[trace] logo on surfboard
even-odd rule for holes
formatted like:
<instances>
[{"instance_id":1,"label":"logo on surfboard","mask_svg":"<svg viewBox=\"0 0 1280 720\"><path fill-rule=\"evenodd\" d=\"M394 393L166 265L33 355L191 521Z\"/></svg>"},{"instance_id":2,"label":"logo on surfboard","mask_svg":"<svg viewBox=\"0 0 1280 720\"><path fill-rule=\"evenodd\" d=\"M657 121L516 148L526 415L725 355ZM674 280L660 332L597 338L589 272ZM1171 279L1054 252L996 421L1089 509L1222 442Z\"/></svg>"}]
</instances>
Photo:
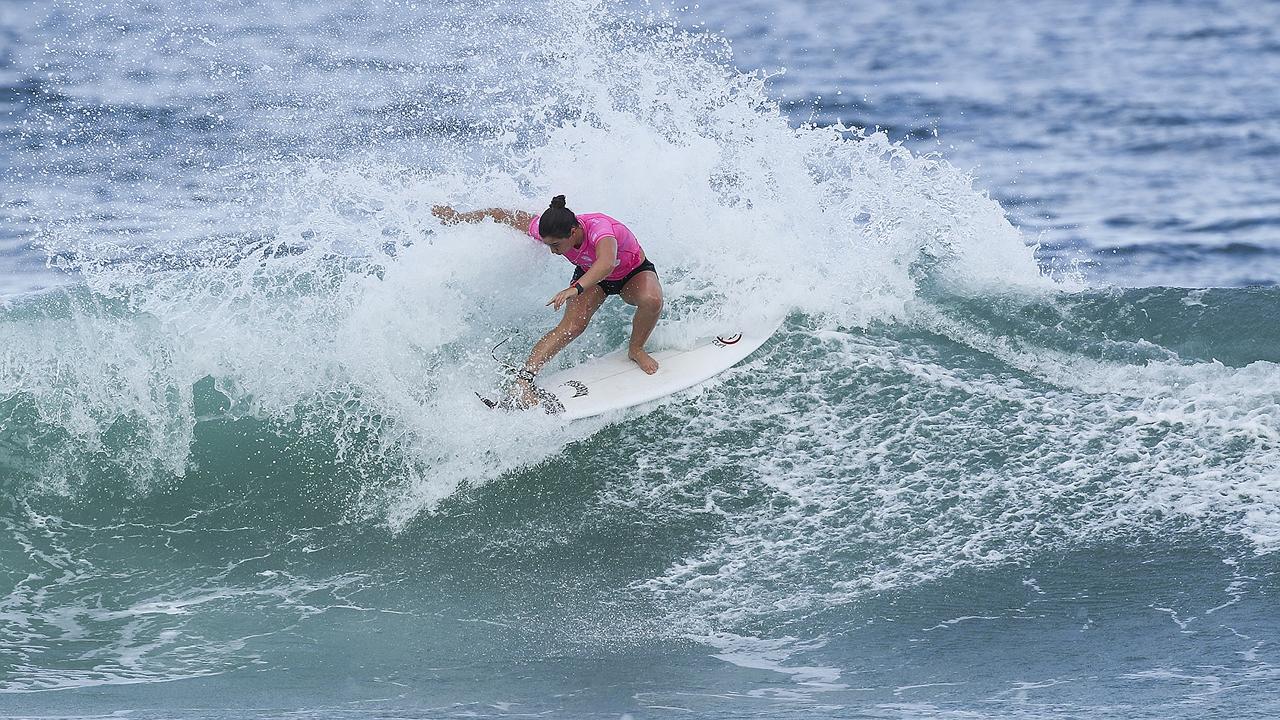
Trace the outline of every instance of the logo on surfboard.
<instances>
[{"instance_id":1,"label":"logo on surfboard","mask_svg":"<svg viewBox=\"0 0 1280 720\"><path fill-rule=\"evenodd\" d=\"M725 347L736 344L742 339L742 333L738 333L727 336L717 336L712 343L718 347Z\"/></svg>"},{"instance_id":2,"label":"logo on surfboard","mask_svg":"<svg viewBox=\"0 0 1280 720\"><path fill-rule=\"evenodd\" d=\"M589 389L584 383L574 380L568 380L564 384L574 389L574 393L572 397L574 398L586 396L589 394Z\"/></svg>"}]
</instances>

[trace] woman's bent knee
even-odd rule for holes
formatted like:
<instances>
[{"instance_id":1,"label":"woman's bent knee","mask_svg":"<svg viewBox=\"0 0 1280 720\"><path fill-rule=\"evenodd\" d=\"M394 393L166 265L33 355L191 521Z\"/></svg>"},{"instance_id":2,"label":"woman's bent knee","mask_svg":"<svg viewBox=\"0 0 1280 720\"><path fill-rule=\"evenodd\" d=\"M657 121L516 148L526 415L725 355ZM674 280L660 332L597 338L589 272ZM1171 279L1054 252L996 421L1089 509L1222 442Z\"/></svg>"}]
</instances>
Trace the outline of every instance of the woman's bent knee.
<instances>
[{"instance_id":1,"label":"woman's bent knee","mask_svg":"<svg viewBox=\"0 0 1280 720\"><path fill-rule=\"evenodd\" d=\"M570 340L575 339L585 331L587 323L575 321L561 323L556 331Z\"/></svg>"}]
</instances>

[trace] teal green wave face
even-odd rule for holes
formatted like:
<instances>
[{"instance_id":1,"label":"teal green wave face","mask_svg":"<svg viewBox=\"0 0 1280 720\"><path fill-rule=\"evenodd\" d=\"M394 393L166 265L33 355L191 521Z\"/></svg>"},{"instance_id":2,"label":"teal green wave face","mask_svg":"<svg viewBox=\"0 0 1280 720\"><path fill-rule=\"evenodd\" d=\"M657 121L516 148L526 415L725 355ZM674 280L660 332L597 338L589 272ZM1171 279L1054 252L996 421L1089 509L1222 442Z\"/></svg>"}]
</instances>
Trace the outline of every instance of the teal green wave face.
<instances>
[{"instance_id":1,"label":"teal green wave face","mask_svg":"<svg viewBox=\"0 0 1280 720\"><path fill-rule=\"evenodd\" d=\"M188 388L192 429L181 473L131 455L148 423L121 417L91 450L36 412L36 395L15 395L5 403L5 607L24 622L8 625L6 686L28 708L128 700L163 709L215 691L230 699L233 714L252 713L271 697L311 713L352 698L377 699L390 681L416 688L387 702L400 713L447 700L458 714L510 697L541 711L591 714L603 707L633 707L635 694L669 703L689 692L690 677L732 699L698 712L751 714L762 672L787 698L772 711L797 717L818 704L891 700L908 691L970 707L1025 681L1027 668L1050 674L1075 666L1062 643L1092 654L1102 673L1041 691L1071 706L1095 690L1105 711L1124 715L1132 692L1161 707L1185 701L1151 667L1254 646L1224 628L1253 637L1271 632L1265 601L1279 528L1264 509L1277 458L1264 420L1275 408L1273 344L1244 334L1280 303L1275 291L1146 289L1038 296L935 297L904 322L851 330L795 314L758 356L711 387L592 426L582 434L548 425L543 431L563 444L544 460L471 482L429 506L410 506L446 445L385 445L385 438L317 420L333 409L298 406L292 419L255 415L241 382L203 377ZM1017 659L975 679L963 668L990 653ZM1249 663L1214 675L1250 688L1260 667ZM1187 644L1188 632L1221 635L1211 649ZM587 680L603 663L616 677L601 686ZM30 308L9 315L10 323L32 323ZM476 662L486 667L483 693L474 682ZM67 473L56 486L47 482L55 465ZM1128 640L1123 654L1104 625ZM297 688L278 695L286 671Z\"/></svg>"}]
</instances>

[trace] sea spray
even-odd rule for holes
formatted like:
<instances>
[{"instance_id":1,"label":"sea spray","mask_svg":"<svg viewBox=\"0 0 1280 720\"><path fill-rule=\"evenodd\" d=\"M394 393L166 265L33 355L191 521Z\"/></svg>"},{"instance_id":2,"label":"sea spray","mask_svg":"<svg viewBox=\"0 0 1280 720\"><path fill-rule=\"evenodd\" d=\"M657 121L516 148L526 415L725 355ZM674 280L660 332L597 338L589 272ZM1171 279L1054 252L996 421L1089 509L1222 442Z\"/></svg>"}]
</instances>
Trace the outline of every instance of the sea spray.
<instances>
[{"instance_id":1,"label":"sea spray","mask_svg":"<svg viewBox=\"0 0 1280 720\"><path fill-rule=\"evenodd\" d=\"M389 456L399 458L398 470L355 479L398 526L463 485L480 485L510 469L550 456L584 431L547 426L528 443L530 418L497 418L471 399L472 390L492 388L498 374L486 349L519 330L512 347L526 347L554 322L543 298L564 282L567 268L509 229L491 225L443 227L428 212L434 202L539 210L551 194L565 193L579 211L604 210L630 224L661 271L668 303L653 343L676 345L744 320L795 310L830 328L904 317L922 281L962 287L1033 285L1040 281L1031 251L990 200L940 157L917 157L877 132L791 125L765 91L764 75L731 70L724 45L712 39L614 15L607 3L570 4L506 29L515 39L534 34L564 38L554 51L537 43L520 49L523 95L497 92L479 129L423 141L470 147L451 163L442 154L425 169L378 156L384 139L375 133L366 144L345 139L336 158L248 157L212 174L226 179L218 213L237 220L230 233L105 232L95 223L51 229L44 238L54 262L80 274L87 302L62 305L69 339L57 345L20 342L26 322L11 319L5 389L75 438L76 449L57 455L81 459L127 417L143 429L137 438L105 449L139 486L182 472L196 414L190 388L209 377L233 415L268 419L285 433L328 434L335 454L355 468ZM610 349L625 336L625 314L614 309L562 357L564 363ZM456 69L455 89L489 79L501 68L501 53ZM421 102L424 115L457 109L448 94ZM61 379L35 371L58 358ZM298 127L316 120L309 105L299 111ZM105 318L94 308L108 300L120 309ZM89 473L64 467L48 477ZM123 375L137 389L120 393Z\"/></svg>"}]
</instances>

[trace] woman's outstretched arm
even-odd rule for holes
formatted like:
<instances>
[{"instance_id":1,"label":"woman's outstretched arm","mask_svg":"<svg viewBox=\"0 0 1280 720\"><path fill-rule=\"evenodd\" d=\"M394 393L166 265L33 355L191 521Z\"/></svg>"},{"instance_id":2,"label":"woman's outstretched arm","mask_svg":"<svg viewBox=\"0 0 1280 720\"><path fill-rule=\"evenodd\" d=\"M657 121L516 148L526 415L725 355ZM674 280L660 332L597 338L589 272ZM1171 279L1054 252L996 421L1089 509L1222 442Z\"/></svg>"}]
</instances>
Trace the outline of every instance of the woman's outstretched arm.
<instances>
[{"instance_id":1,"label":"woman's outstretched arm","mask_svg":"<svg viewBox=\"0 0 1280 720\"><path fill-rule=\"evenodd\" d=\"M432 214L439 218L446 224L454 224L462 222L471 223L478 223L487 218L499 223L508 225L522 232L526 232L535 215L521 210L511 210L500 208L490 208L465 212L460 212L447 205L437 205L432 207Z\"/></svg>"}]
</instances>

